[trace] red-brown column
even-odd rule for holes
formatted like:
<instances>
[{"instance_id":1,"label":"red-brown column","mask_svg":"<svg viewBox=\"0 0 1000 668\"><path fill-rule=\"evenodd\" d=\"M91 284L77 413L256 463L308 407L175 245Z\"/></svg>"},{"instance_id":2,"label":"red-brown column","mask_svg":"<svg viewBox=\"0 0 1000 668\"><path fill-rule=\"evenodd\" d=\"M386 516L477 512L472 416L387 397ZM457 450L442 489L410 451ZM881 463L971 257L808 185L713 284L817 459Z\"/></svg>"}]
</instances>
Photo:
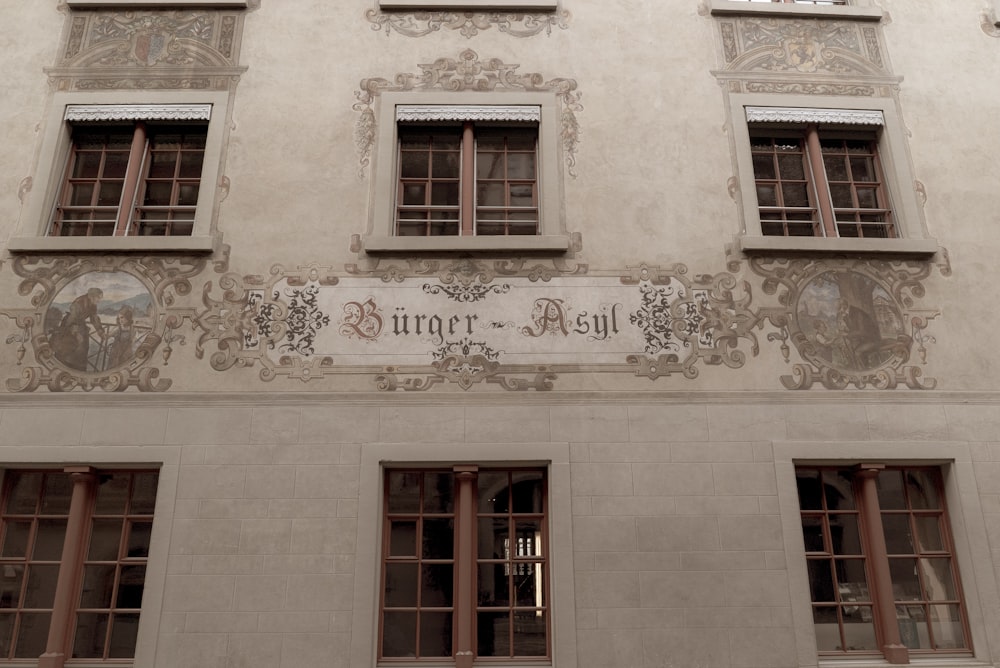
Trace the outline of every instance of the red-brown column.
<instances>
[{"instance_id":1,"label":"red-brown column","mask_svg":"<svg viewBox=\"0 0 1000 668\"><path fill-rule=\"evenodd\" d=\"M822 149L817 126L811 125L807 128L806 137L807 149L822 226L826 237L834 238L838 236L835 214L833 210L827 177L822 155Z\"/></svg>"},{"instance_id":2,"label":"red-brown column","mask_svg":"<svg viewBox=\"0 0 1000 668\"><path fill-rule=\"evenodd\" d=\"M457 588L454 605L455 653L455 668L472 668L475 655L473 625L476 613L475 606L475 548L474 544L476 507L473 491L473 486L477 476L477 466L456 466L454 469L458 484L458 491L456 541L456 570Z\"/></svg>"},{"instance_id":3,"label":"red-brown column","mask_svg":"<svg viewBox=\"0 0 1000 668\"><path fill-rule=\"evenodd\" d=\"M74 606L74 598L79 586L79 580L88 521L89 496L96 477L91 467L68 467L65 472L70 473L73 484L70 509L61 559L45 653L39 659L38 668L62 668L68 657Z\"/></svg>"},{"instance_id":4,"label":"red-brown column","mask_svg":"<svg viewBox=\"0 0 1000 668\"><path fill-rule=\"evenodd\" d=\"M868 557L873 583L873 600L883 641L882 651L886 662L893 664L908 664L908 649L902 643L898 625L885 539L877 493L877 476L885 466L880 464L861 464L858 468L858 473L861 483L861 501L866 537L869 549Z\"/></svg>"}]
</instances>

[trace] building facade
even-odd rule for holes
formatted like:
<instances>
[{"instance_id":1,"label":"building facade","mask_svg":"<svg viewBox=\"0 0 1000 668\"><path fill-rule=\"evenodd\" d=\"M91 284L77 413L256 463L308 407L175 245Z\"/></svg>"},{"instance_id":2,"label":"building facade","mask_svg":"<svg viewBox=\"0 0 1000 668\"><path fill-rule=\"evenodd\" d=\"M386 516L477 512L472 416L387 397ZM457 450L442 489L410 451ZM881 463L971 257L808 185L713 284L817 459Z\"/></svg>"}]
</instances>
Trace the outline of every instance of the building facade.
<instances>
[{"instance_id":1,"label":"building facade","mask_svg":"<svg viewBox=\"0 0 1000 668\"><path fill-rule=\"evenodd\" d=\"M912 664L927 668L1000 666L1000 372L985 334L1000 329L1000 315L978 291L1000 279L992 258L1000 108L992 67L1000 54L1000 8L985 0L338 0L2 0L1 192L0 325L0 665L282 668L393 666L608 668L791 668Z\"/></svg>"}]
</instances>

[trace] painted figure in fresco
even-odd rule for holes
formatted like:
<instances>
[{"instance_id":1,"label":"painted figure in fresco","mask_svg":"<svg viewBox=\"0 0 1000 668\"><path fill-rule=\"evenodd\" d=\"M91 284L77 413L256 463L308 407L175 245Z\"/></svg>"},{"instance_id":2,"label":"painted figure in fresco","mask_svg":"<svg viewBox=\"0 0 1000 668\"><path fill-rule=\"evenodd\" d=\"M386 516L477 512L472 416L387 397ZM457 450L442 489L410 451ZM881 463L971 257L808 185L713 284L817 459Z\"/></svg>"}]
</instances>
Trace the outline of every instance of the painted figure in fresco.
<instances>
[{"instance_id":1,"label":"painted figure in fresco","mask_svg":"<svg viewBox=\"0 0 1000 668\"><path fill-rule=\"evenodd\" d=\"M853 306L845 299L841 298L838 302L837 319L837 335L846 342L850 357L850 366L858 369L869 368L879 365L878 353L880 349L881 338L878 326L873 317L863 309Z\"/></svg>"},{"instance_id":2,"label":"painted figure in fresco","mask_svg":"<svg viewBox=\"0 0 1000 668\"><path fill-rule=\"evenodd\" d=\"M98 316L98 305L103 297L103 291L98 288L90 288L87 292L73 300L68 311L53 332L50 341L54 356L68 367L82 371L87 371L90 345L90 333L89 326L93 326L95 333L104 341L106 334Z\"/></svg>"},{"instance_id":3,"label":"painted figure in fresco","mask_svg":"<svg viewBox=\"0 0 1000 668\"><path fill-rule=\"evenodd\" d=\"M126 364L133 355L133 349L135 341L134 312L133 308L129 306L122 306L116 317L116 328L109 339L107 363L107 368L111 369Z\"/></svg>"}]
</instances>

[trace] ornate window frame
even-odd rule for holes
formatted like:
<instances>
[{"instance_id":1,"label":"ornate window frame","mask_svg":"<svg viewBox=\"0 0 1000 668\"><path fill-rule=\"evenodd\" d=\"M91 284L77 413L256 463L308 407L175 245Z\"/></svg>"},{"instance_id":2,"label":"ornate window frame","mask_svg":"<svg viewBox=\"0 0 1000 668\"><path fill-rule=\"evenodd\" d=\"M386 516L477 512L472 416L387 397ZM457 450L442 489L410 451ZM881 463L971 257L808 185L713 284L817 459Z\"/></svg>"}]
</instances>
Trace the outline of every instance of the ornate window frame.
<instances>
[{"instance_id":1,"label":"ornate window frame","mask_svg":"<svg viewBox=\"0 0 1000 668\"><path fill-rule=\"evenodd\" d=\"M385 92L381 94L377 113L377 142L372 167L371 216L368 233L362 238L362 248L369 253L447 251L539 252L562 253L569 250L570 240L562 223L561 202L562 185L559 152L559 105L555 93L545 91L463 92ZM425 109L440 108L442 112L464 106L479 109L494 107L500 111L519 108L538 111L538 145L539 233L535 235L505 236L406 237L394 235L395 201L398 134L397 108L416 106Z\"/></svg>"},{"instance_id":2,"label":"ornate window frame","mask_svg":"<svg viewBox=\"0 0 1000 668\"><path fill-rule=\"evenodd\" d=\"M911 167L901 119L893 99L883 98L757 94L731 94L729 111L732 124L736 175L739 186L737 201L742 210L743 228L738 237L738 247L746 253L784 251L881 253L930 256L940 250L937 241L929 236L917 201L915 181ZM898 237L884 239L852 238L763 236L759 214L751 150L750 129L755 120L765 119L779 127L781 122L800 122L804 119L826 119L845 129L879 127L871 123L877 113L881 115L882 123L877 142Z\"/></svg>"},{"instance_id":3,"label":"ornate window frame","mask_svg":"<svg viewBox=\"0 0 1000 668\"><path fill-rule=\"evenodd\" d=\"M214 214L218 201L218 185L222 170L223 143L230 93L222 91L109 91L89 93L55 93L44 127L37 165L34 170L33 186L28 196L15 234L7 244L10 252L162 251L211 252L215 246ZM190 236L139 237L133 236L57 237L47 236L54 205L62 185L65 166L72 144L72 121L86 119L103 120L136 118L136 114L204 114L210 107L201 183L193 230Z\"/></svg>"}]
</instances>

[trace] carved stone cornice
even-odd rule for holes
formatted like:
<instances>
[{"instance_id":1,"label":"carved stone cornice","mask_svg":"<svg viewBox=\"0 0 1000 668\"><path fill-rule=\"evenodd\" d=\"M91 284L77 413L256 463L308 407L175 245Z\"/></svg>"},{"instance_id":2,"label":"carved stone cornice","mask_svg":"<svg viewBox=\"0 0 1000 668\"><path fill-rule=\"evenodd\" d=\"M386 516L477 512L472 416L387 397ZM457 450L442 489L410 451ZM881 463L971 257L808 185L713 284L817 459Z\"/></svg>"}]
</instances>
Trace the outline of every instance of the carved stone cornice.
<instances>
[{"instance_id":1,"label":"carved stone cornice","mask_svg":"<svg viewBox=\"0 0 1000 668\"><path fill-rule=\"evenodd\" d=\"M74 122L87 122L137 120L206 121L210 120L211 116L212 104L168 104L164 105L67 105L64 120Z\"/></svg>"},{"instance_id":2,"label":"carved stone cornice","mask_svg":"<svg viewBox=\"0 0 1000 668\"><path fill-rule=\"evenodd\" d=\"M779 107L745 107L746 120L751 123L787 122L796 123L813 123L859 125L884 125L884 119L881 111L875 110L808 108Z\"/></svg>"},{"instance_id":3,"label":"carved stone cornice","mask_svg":"<svg viewBox=\"0 0 1000 668\"><path fill-rule=\"evenodd\" d=\"M540 108L536 106L514 105L402 105L397 107L395 120L405 122L460 121L503 121L536 123L540 122L541 114Z\"/></svg>"}]
</instances>

